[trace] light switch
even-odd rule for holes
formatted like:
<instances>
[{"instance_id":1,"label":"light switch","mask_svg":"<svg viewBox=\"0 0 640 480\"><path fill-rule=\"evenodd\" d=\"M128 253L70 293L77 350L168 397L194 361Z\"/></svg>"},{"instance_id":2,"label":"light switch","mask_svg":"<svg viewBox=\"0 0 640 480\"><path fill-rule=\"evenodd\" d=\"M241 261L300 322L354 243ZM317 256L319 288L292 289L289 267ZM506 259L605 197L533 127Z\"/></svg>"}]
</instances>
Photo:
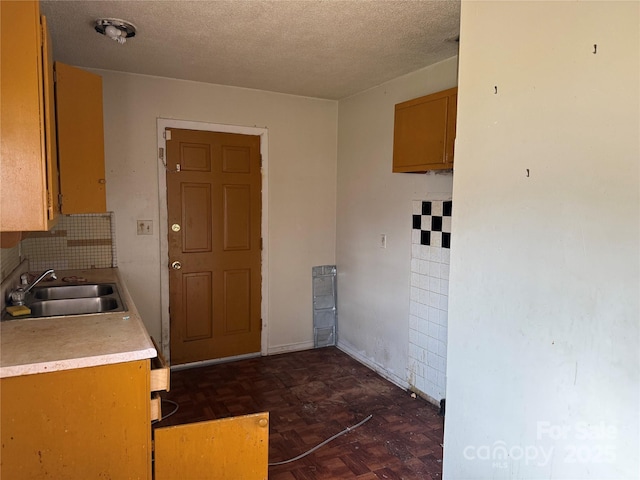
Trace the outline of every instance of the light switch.
<instances>
[{"instance_id":1,"label":"light switch","mask_svg":"<svg viewBox=\"0 0 640 480\"><path fill-rule=\"evenodd\" d=\"M153 233L153 224L152 220L138 220L137 223L137 235L152 235Z\"/></svg>"}]
</instances>

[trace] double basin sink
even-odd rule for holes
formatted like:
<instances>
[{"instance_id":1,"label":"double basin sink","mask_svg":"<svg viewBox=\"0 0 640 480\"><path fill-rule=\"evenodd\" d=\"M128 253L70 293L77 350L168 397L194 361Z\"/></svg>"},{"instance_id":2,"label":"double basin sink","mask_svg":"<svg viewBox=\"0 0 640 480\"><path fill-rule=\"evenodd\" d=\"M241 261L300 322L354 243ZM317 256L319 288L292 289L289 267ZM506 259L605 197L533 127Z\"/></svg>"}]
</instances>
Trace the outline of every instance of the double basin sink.
<instances>
[{"instance_id":1,"label":"double basin sink","mask_svg":"<svg viewBox=\"0 0 640 480\"><path fill-rule=\"evenodd\" d=\"M92 314L125 311L126 309L115 283L101 283L97 284L66 285L39 287L34 288L28 295L26 299L26 304L31 310L31 317L42 317Z\"/></svg>"}]
</instances>

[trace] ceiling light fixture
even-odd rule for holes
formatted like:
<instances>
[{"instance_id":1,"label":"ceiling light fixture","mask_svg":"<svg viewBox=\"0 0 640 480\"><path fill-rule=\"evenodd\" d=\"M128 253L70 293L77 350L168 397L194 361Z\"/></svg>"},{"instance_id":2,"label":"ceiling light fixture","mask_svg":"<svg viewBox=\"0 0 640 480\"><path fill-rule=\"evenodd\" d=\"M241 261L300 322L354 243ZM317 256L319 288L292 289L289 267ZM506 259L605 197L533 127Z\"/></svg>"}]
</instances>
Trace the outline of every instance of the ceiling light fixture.
<instances>
[{"instance_id":1,"label":"ceiling light fixture","mask_svg":"<svg viewBox=\"0 0 640 480\"><path fill-rule=\"evenodd\" d=\"M99 33L104 35L116 41L120 44L124 44L127 38L134 37L136 34L136 27L131 23L124 20L113 18L97 19L96 21L95 30Z\"/></svg>"}]
</instances>

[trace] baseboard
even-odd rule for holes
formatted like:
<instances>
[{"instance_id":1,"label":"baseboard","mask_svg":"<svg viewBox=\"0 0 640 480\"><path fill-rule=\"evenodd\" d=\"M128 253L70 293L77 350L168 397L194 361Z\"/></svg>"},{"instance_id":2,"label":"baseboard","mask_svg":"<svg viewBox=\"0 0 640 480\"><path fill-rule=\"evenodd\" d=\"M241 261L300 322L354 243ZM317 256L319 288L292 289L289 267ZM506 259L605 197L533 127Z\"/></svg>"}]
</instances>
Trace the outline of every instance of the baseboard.
<instances>
[{"instance_id":1,"label":"baseboard","mask_svg":"<svg viewBox=\"0 0 640 480\"><path fill-rule=\"evenodd\" d=\"M381 376L404 390L408 390L410 386L406 380L401 378L385 369L382 365L377 364L370 359L364 356L350 345L344 342L338 341L337 348L377 373Z\"/></svg>"},{"instance_id":2,"label":"baseboard","mask_svg":"<svg viewBox=\"0 0 640 480\"><path fill-rule=\"evenodd\" d=\"M267 355L271 355L292 352L314 349L314 345L313 340L309 342L303 342L284 345L277 346L273 346L268 348Z\"/></svg>"}]
</instances>

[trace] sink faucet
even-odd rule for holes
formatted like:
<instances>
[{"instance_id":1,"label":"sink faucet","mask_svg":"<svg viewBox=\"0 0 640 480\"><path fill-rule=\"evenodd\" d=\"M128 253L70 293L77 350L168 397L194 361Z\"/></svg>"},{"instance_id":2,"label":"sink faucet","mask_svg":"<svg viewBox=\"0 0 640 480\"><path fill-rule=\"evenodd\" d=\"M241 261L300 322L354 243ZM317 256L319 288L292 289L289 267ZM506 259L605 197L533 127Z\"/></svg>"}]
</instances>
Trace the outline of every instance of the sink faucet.
<instances>
[{"instance_id":1,"label":"sink faucet","mask_svg":"<svg viewBox=\"0 0 640 480\"><path fill-rule=\"evenodd\" d=\"M57 279L54 269L49 269L44 272L32 283L25 288L20 287L11 292L10 297L12 305L24 305L25 297L28 292L40 282L44 279L50 274L52 279Z\"/></svg>"}]
</instances>

